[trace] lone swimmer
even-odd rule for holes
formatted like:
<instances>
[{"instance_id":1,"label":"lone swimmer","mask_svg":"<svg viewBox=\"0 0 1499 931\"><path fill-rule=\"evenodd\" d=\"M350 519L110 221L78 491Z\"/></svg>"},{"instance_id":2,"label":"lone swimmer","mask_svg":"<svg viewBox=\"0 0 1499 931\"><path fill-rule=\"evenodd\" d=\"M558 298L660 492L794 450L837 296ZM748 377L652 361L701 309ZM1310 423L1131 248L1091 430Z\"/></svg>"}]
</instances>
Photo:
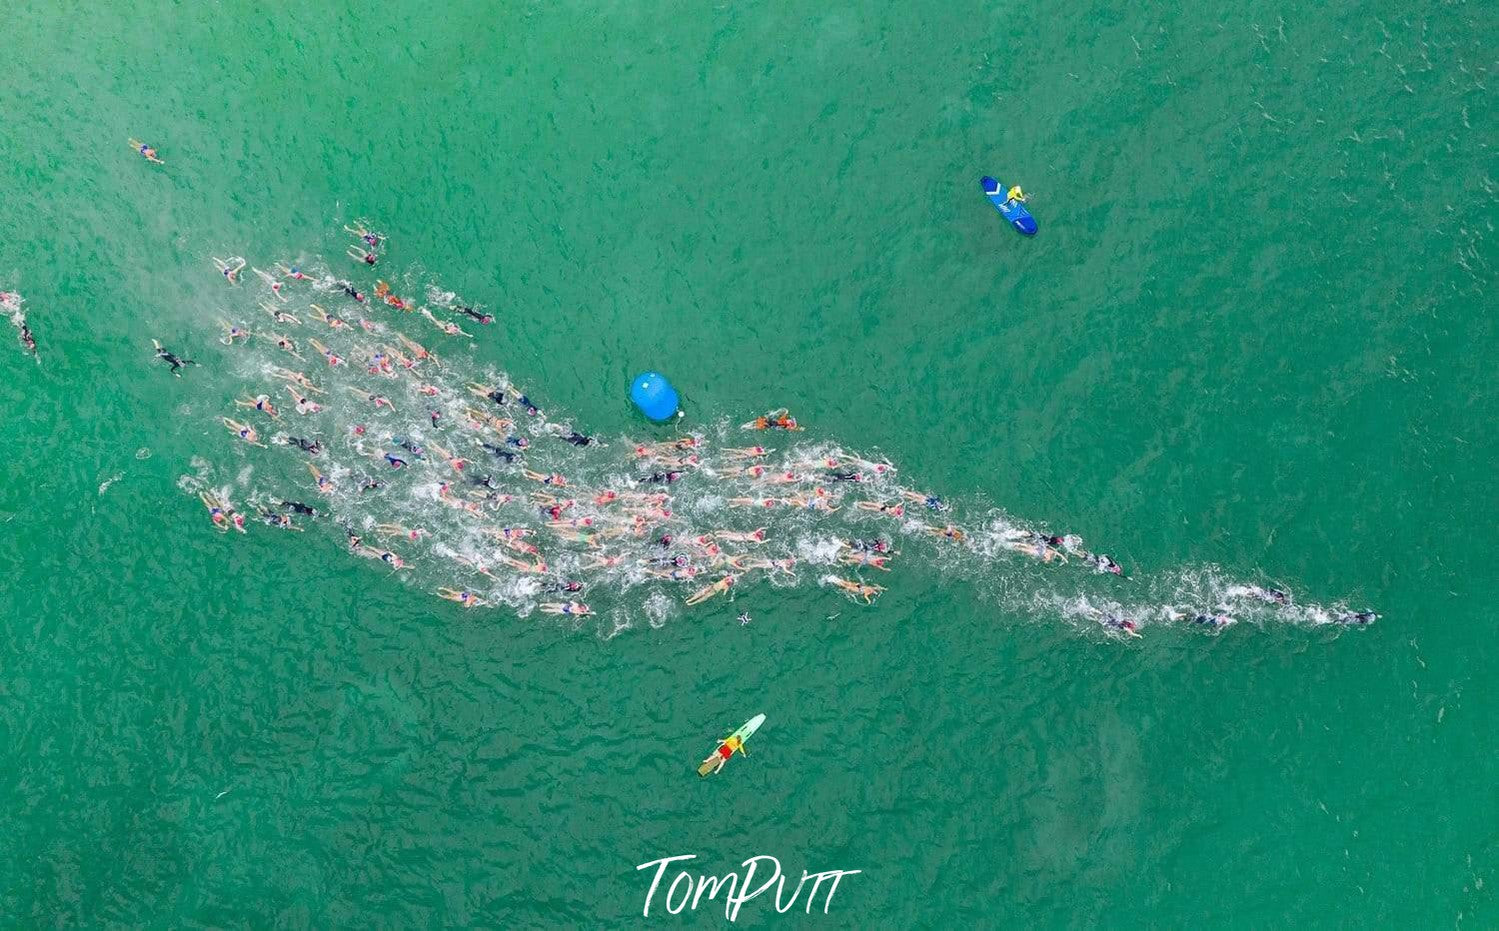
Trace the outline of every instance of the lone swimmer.
<instances>
[{"instance_id":1,"label":"lone swimmer","mask_svg":"<svg viewBox=\"0 0 1499 931\"><path fill-rule=\"evenodd\" d=\"M152 341L156 357L170 366L171 374L180 378L180 370L186 366L197 366L198 362L188 359L183 359L165 348L154 338Z\"/></svg>"}]
</instances>

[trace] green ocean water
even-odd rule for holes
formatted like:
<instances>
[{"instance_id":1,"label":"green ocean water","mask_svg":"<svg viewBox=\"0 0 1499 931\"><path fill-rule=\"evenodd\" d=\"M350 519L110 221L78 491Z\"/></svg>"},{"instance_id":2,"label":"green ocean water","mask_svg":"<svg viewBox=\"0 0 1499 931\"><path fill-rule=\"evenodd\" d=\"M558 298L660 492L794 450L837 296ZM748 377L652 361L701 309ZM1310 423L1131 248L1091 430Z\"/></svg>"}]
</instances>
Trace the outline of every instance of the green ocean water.
<instances>
[{"instance_id":1,"label":"green ocean water","mask_svg":"<svg viewBox=\"0 0 1499 931\"><path fill-rule=\"evenodd\" d=\"M1492 370L1496 201L1495 15L1482 3L999 6L961 3L864 6L561 4L444 7L397 1L372 7L121 3L10 8L0 90L0 288L22 292L42 356L34 366L1 328L0 607L0 916L8 926L304 927L609 926L639 922L649 880L635 865L688 852L708 874L769 853L791 870L855 869L824 916L746 904L739 923L876 927L1145 926L1490 927L1498 923L1493 612L1499 387ZM1063 584L1033 566L976 579L909 559L868 610L818 588L750 589L737 600L621 631L453 608L344 554L329 534L218 536L178 481L196 455L234 468L240 454L215 421L226 391L210 366L173 380L150 355L151 337L210 360L222 287L207 257L241 252L257 261L342 251L342 223L370 216L392 237L391 263L433 273L498 314L479 350L599 434L640 433L624 392L635 371L660 366L683 390L696 423L789 405L813 434L880 451L916 483L1082 533L1146 578L1206 568L1283 583L1305 599L1373 606L1384 618L1366 631L1244 623L1215 638L1159 627L1126 644L1013 604ZM691 773L716 738L759 710L770 716L748 757L706 782ZM984 173L1029 190L1042 234L1016 237L977 191ZM721 907L667 917L656 900L651 921L711 926ZM155 170L125 148L129 135L152 141L168 164Z\"/></svg>"}]
</instances>

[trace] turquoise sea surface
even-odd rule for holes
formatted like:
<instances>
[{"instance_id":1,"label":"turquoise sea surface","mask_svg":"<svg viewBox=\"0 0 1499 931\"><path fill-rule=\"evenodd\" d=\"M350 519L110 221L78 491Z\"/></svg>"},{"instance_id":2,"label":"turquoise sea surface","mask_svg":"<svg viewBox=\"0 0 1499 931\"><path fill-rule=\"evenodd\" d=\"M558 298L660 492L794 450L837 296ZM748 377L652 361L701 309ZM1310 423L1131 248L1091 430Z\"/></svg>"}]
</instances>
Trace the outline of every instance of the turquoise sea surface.
<instances>
[{"instance_id":1,"label":"turquoise sea surface","mask_svg":"<svg viewBox=\"0 0 1499 931\"><path fill-rule=\"evenodd\" d=\"M1499 379L1494 372L1499 18L1486 3L989 4L287 3L120 3L13 5L0 75L0 289L22 294L40 364L0 326L0 922L9 927L602 927L641 923L652 859L695 853L694 873L724 874L765 853L790 872L853 869L826 911L778 915L764 897L744 905L738 924L844 927L1493 927L1499 924L1495 608ZM456 577L423 563L399 575L347 554L336 526L216 534L195 492L211 485L314 498L310 476L283 450L245 447L218 423L248 389L246 357L218 344L220 315L255 314L256 278L227 289L210 257L317 264L373 286L343 251L358 217L390 236L379 273L407 292L446 288L496 315L471 345L412 322L459 382L501 366L546 409L611 444L577 453L580 469L672 432L646 426L625 400L634 373L660 368L684 394L684 428L739 443L733 424L785 405L808 429L776 443L839 444L897 464L904 485L942 493L969 528L1002 520L1079 535L1126 566L1125 580L910 537L874 606L851 602L807 572L687 609L670 583L590 593L597 617L559 619L513 601L469 612L430 594ZM1370 628L1315 623L1310 609L1254 610L1219 634L1161 619L1164 607L1239 583L1284 587L1298 603L1379 612ZM978 190L981 174L1025 187L1040 235L1016 236ZM692 772L717 739L758 711L769 717L749 752L706 781ZM1109 600L1146 618L1140 639L1111 637L1087 608ZM725 920L719 901L673 917L656 900L649 922L713 926ZM200 364L173 379L150 351L153 337ZM717 506L702 484L682 483L687 520ZM131 152L130 136L158 147L164 167Z\"/></svg>"}]
</instances>

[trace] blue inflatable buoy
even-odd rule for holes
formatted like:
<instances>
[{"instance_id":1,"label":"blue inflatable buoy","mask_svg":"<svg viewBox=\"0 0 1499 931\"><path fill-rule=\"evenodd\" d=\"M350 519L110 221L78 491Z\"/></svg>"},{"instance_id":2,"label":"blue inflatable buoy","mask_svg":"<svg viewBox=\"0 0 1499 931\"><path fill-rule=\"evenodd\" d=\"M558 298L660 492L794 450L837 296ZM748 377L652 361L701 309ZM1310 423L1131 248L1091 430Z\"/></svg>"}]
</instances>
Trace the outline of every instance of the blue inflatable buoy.
<instances>
[{"instance_id":1,"label":"blue inflatable buoy","mask_svg":"<svg viewBox=\"0 0 1499 931\"><path fill-rule=\"evenodd\" d=\"M664 376L656 372L648 371L637 376L633 381L630 392L631 400L644 415L652 421L661 422L668 421L677 415L680 405L678 393Z\"/></svg>"}]
</instances>

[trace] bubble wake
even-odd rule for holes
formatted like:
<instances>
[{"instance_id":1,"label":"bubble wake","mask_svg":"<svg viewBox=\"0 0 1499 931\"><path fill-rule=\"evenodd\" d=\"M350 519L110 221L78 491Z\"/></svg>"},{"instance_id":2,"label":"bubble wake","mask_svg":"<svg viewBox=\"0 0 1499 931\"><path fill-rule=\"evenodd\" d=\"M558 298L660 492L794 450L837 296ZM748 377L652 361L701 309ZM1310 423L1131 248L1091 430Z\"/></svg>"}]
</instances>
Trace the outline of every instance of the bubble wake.
<instances>
[{"instance_id":1,"label":"bubble wake","mask_svg":"<svg viewBox=\"0 0 1499 931\"><path fill-rule=\"evenodd\" d=\"M219 321L225 353L209 366L228 372L240 394L218 418L248 459L236 477L201 458L178 485L202 500L217 530L242 533L259 524L285 531L341 529L347 548L428 591L470 607L505 606L524 616L534 611L580 618L600 614L610 635L644 618L654 626L697 604L733 597L750 586L825 586L862 605L878 600L895 564L914 557L965 580L1008 611L1078 623L1113 636L1135 636L1152 624L1174 624L1216 633L1238 622L1366 625L1376 617L1344 606L1297 603L1282 589L1230 578L1210 566L1123 581L1123 568L1073 535L1053 533L992 508L965 522L942 496L904 481L895 463L809 436L787 411L771 411L740 426L723 420L662 442L588 436L503 372L468 358L493 318L428 279L357 283L331 272L324 261L246 269L216 258L231 304ZM373 271L385 239L356 224L360 243L348 250L353 267ZM180 375L179 359L165 347L157 355Z\"/></svg>"}]
</instances>

